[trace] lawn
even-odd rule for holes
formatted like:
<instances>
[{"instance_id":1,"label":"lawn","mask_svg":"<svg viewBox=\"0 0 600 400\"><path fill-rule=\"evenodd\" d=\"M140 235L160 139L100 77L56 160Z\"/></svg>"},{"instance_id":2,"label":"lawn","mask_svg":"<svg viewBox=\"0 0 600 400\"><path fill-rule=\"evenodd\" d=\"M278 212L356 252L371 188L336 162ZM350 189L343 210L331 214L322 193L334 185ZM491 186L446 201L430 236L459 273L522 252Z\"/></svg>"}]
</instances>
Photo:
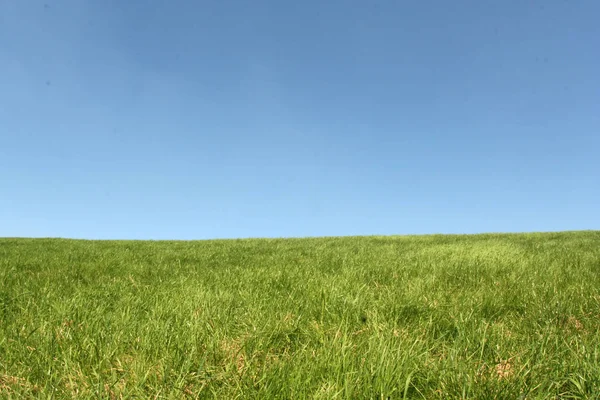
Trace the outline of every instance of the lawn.
<instances>
[{"instance_id":1,"label":"lawn","mask_svg":"<svg viewBox=\"0 0 600 400\"><path fill-rule=\"evenodd\" d=\"M558 233L224 240L204 241L94 241L51 239L0 239L0 398L155 398L354 399L359 398L496 399L600 398L600 231Z\"/></svg>"}]
</instances>

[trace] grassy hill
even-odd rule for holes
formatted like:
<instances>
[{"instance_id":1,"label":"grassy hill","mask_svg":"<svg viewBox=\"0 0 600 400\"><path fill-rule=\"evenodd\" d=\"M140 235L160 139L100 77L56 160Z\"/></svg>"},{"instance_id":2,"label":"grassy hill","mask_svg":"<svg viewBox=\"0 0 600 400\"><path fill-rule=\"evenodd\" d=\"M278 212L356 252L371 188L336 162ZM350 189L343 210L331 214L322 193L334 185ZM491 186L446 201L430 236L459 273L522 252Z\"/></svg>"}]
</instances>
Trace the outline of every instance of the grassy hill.
<instances>
[{"instance_id":1,"label":"grassy hill","mask_svg":"<svg viewBox=\"0 0 600 400\"><path fill-rule=\"evenodd\" d=\"M600 397L600 231L557 233L389 237L229 240L187 242L165 241L91 241L52 239L0 239L0 398L90 398L274 398L503 398Z\"/></svg>"}]
</instances>

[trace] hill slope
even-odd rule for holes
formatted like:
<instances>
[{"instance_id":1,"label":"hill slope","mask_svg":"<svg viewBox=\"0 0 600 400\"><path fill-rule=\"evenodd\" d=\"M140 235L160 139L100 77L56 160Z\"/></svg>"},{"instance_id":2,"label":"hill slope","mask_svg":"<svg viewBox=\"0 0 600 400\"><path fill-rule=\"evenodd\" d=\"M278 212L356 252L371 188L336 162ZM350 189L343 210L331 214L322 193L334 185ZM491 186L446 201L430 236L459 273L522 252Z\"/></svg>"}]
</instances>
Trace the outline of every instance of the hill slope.
<instances>
[{"instance_id":1,"label":"hill slope","mask_svg":"<svg viewBox=\"0 0 600 400\"><path fill-rule=\"evenodd\" d=\"M90 241L51 239L0 239L0 397L35 396L54 393L54 397L114 398L135 396L165 398L198 397L235 398L443 398L545 398L562 394L585 398L600 392L600 231L532 234L231 240L190 242Z\"/></svg>"}]
</instances>

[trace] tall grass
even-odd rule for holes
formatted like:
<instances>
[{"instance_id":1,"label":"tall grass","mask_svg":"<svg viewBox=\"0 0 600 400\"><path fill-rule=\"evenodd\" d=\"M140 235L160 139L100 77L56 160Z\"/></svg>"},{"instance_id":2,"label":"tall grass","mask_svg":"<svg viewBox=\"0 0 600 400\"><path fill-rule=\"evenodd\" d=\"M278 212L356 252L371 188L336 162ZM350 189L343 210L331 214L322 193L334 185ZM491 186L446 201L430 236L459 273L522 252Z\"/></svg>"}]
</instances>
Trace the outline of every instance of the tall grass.
<instances>
[{"instance_id":1,"label":"tall grass","mask_svg":"<svg viewBox=\"0 0 600 400\"><path fill-rule=\"evenodd\" d=\"M256 398L324 399L345 398L507 399L600 398L600 231L536 234L514 234L394 237L228 240L191 242L113 241L88 241L49 239L0 239L0 398Z\"/></svg>"}]
</instances>

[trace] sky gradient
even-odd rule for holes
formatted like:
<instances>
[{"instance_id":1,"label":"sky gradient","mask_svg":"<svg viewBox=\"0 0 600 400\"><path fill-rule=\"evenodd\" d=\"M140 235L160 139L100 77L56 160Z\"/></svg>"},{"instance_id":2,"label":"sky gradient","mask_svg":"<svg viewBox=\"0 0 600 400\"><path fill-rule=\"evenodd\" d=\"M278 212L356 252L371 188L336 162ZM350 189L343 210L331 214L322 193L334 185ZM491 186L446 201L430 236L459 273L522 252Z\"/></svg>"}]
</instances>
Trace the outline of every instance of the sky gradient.
<instances>
[{"instance_id":1,"label":"sky gradient","mask_svg":"<svg viewBox=\"0 0 600 400\"><path fill-rule=\"evenodd\" d=\"M0 236L63 237L97 239L185 239L542 231L600 229L600 4L597 0L475 1L268 1L0 0Z\"/></svg>"}]
</instances>

